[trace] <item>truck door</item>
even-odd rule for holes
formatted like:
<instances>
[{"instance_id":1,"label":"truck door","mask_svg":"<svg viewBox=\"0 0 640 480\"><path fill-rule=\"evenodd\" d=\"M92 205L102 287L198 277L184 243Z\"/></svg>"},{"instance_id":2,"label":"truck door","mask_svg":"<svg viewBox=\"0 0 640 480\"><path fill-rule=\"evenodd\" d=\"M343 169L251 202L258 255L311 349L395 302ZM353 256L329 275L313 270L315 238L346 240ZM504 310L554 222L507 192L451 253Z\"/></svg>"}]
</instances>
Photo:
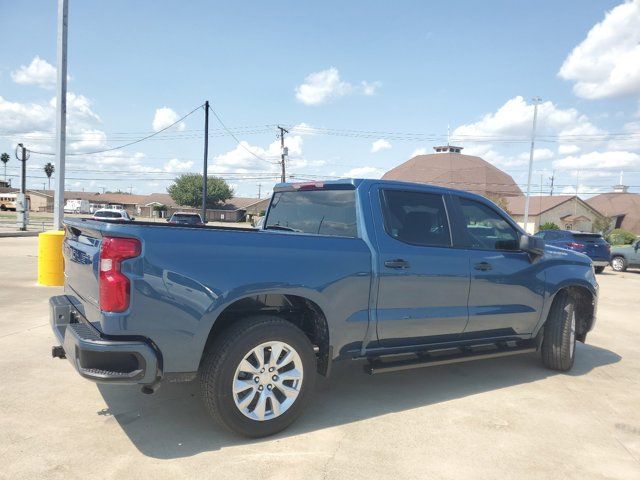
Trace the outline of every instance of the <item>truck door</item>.
<instances>
[{"instance_id":1,"label":"truck door","mask_svg":"<svg viewBox=\"0 0 640 480\"><path fill-rule=\"evenodd\" d=\"M452 197L456 200L452 206L458 214L454 217L456 223L460 224L456 231L460 237L459 241L469 254L471 281L468 306L469 310L469 322L464 333L478 333L482 337L532 333L539 320L544 298L544 273L539 263L531 262L529 255L519 249L520 232L505 219L498 211L483 203L464 197Z\"/></svg>"},{"instance_id":2,"label":"truck door","mask_svg":"<svg viewBox=\"0 0 640 480\"><path fill-rule=\"evenodd\" d=\"M468 256L465 251L452 249L451 232L444 195L439 192L429 193L424 191L424 187L403 187L397 188L373 185L370 195L377 245L378 292L376 313L378 338L384 346L398 346L431 342L463 331L468 320L467 303L469 288Z\"/></svg>"}]
</instances>

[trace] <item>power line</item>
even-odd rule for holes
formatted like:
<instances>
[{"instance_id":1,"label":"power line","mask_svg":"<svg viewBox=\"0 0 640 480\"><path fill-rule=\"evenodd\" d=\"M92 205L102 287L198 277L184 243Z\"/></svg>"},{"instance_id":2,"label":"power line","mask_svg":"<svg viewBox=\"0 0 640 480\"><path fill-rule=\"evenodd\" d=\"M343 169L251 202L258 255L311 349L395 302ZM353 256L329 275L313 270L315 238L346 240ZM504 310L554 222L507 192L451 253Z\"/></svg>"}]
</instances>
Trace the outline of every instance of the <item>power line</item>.
<instances>
[{"instance_id":1,"label":"power line","mask_svg":"<svg viewBox=\"0 0 640 480\"><path fill-rule=\"evenodd\" d=\"M176 125L188 117L192 114L199 109L203 107L203 105L200 105L187 114L177 120L171 124L158 131L146 136L125 144L119 146L101 150L91 152L73 153L67 153L66 156L76 155L91 155L103 153L121 149L142 142L155 136L160 134ZM41 152L30 150L33 153L44 155L48 155L52 156L56 154L53 153Z\"/></svg>"},{"instance_id":2,"label":"power line","mask_svg":"<svg viewBox=\"0 0 640 480\"><path fill-rule=\"evenodd\" d=\"M266 159L258 155L245 146L231 131L225 124L220 117L216 111L210 106L209 108L220 124L223 128L236 142L239 146L256 158L262 161L272 164L276 164L279 162L273 162Z\"/></svg>"}]
</instances>

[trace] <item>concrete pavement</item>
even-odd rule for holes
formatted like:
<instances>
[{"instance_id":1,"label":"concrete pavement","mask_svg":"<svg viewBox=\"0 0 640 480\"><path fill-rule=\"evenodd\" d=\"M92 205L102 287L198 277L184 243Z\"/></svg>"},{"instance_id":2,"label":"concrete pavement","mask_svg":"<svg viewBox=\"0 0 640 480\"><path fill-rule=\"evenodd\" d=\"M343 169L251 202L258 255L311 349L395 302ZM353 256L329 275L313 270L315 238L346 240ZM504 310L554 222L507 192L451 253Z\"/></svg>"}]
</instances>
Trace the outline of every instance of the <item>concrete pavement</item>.
<instances>
[{"instance_id":1,"label":"concrete pavement","mask_svg":"<svg viewBox=\"0 0 640 480\"><path fill-rule=\"evenodd\" d=\"M543 369L537 354L416 370L370 377L363 374L357 362L336 366L331 379L321 381L316 397L308 411L290 429L272 438L246 441L219 429L208 417L199 401L197 384L167 385L151 396L142 395L136 387L96 385L79 377L67 362L51 359L50 348L55 341L48 324L47 299L62 289L36 286L37 238L0 238L0 479L172 478L265 479L480 478L640 478L640 272L616 274L609 269L599 277L601 296L598 322L586 345L579 344L574 369L567 375Z\"/></svg>"}]
</instances>

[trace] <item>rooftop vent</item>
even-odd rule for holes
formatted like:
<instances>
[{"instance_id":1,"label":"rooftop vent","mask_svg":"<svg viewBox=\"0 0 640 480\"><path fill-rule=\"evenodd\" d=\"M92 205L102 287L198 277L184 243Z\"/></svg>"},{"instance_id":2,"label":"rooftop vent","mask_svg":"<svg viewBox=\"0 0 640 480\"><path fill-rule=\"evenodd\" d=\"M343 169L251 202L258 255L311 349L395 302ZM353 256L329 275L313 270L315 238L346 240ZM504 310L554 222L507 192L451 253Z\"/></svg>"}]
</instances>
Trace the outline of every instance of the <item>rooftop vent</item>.
<instances>
[{"instance_id":1,"label":"rooftop vent","mask_svg":"<svg viewBox=\"0 0 640 480\"><path fill-rule=\"evenodd\" d=\"M460 153L463 148L463 147L448 145L444 145L446 146L437 146L433 147L436 153Z\"/></svg>"}]
</instances>

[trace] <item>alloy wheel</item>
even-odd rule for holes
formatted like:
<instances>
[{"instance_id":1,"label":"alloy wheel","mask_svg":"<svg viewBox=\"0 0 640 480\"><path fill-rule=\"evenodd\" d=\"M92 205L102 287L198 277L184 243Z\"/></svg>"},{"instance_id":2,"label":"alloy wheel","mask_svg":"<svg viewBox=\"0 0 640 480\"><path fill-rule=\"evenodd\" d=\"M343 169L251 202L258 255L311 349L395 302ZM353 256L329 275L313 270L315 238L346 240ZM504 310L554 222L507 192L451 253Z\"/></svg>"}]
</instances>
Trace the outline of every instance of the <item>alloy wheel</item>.
<instances>
[{"instance_id":1,"label":"alloy wheel","mask_svg":"<svg viewBox=\"0 0 640 480\"><path fill-rule=\"evenodd\" d=\"M303 379L303 367L301 358L294 348L284 342L274 341L260 344L245 354L237 368L233 378L232 393L236 407L248 418L258 421L267 421L278 417L287 411L293 405L301 391Z\"/></svg>"}]
</instances>

